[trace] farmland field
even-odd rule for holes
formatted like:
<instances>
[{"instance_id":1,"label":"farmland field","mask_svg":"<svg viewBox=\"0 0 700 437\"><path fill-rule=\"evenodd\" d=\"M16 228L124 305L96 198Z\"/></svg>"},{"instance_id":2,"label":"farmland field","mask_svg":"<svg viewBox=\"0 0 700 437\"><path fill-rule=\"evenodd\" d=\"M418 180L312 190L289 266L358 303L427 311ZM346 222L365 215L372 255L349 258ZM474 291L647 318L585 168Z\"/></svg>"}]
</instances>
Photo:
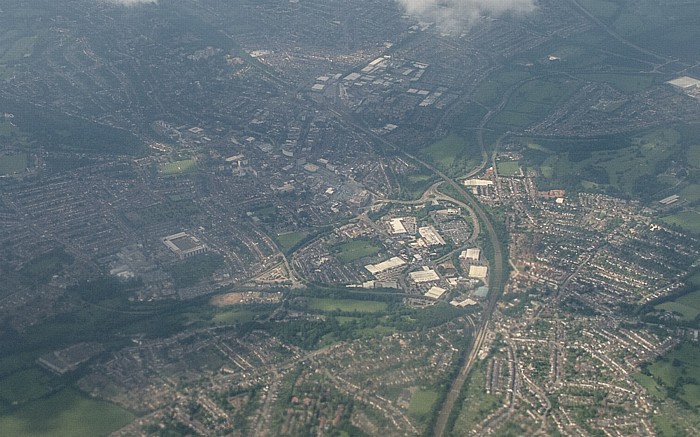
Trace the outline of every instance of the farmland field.
<instances>
[{"instance_id":1,"label":"farmland field","mask_svg":"<svg viewBox=\"0 0 700 437\"><path fill-rule=\"evenodd\" d=\"M30 437L93 437L107 435L132 421L135 417L129 412L109 403L92 400L73 390L64 390L46 398L32 402L14 411L10 414L0 416L0 435L7 436Z\"/></svg>"},{"instance_id":2,"label":"farmland field","mask_svg":"<svg viewBox=\"0 0 700 437\"><path fill-rule=\"evenodd\" d=\"M700 214L694 211L684 211L679 213L667 216L663 218L663 221L668 224L676 225L685 230L692 233L696 234L700 234Z\"/></svg>"}]
</instances>

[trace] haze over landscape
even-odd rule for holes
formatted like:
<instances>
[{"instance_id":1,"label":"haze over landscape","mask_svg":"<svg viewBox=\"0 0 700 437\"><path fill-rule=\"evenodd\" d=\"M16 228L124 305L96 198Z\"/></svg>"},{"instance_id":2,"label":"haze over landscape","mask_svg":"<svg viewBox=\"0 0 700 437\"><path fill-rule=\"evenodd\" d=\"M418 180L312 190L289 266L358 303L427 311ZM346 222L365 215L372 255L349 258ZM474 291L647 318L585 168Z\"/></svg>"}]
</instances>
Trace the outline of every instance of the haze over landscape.
<instances>
[{"instance_id":1,"label":"haze over landscape","mask_svg":"<svg viewBox=\"0 0 700 437\"><path fill-rule=\"evenodd\" d=\"M646 0L3 0L0 5L0 306L0 435L33 437L152 436L700 436L700 72L700 2Z\"/></svg>"}]
</instances>

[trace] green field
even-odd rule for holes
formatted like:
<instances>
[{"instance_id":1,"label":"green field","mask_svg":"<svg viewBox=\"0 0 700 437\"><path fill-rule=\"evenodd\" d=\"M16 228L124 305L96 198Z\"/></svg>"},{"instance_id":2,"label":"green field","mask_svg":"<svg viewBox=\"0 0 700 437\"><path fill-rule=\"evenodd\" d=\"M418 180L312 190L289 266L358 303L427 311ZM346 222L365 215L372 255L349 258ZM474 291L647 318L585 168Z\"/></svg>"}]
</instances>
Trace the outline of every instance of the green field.
<instances>
[{"instance_id":1,"label":"green field","mask_svg":"<svg viewBox=\"0 0 700 437\"><path fill-rule=\"evenodd\" d=\"M665 223L678 226L683 229L689 232L696 234L700 234L700 213L693 211L684 211L679 213L667 216L662 219Z\"/></svg>"},{"instance_id":2,"label":"green field","mask_svg":"<svg viewBox=\"0 0 700 437\"><path fill-rule=\"evenodd\" d=\"M25 153L19 153L15 154L9 155L4 155L0 156L0 175L4 175L18 173L23 172L27 168L28 164L28 155Z\"/></svg>"},{"instance_id":3,"label":"green field","mask_svg":"<svg viewBox=\"0 0 700 437\"><path fill-rule=\"evenodd\" d=\"M421 154L429 161L435 165L441 170L453 176L457 176L462 174L474 167L481 161L481 154L479 148L475 145L470 143L462 136L455 134L451 134L421 150Z\"/></svg>"},{"instance_id":4,"label":"green field","mask_svg":"<svg viewBox=\"0 0 700 437\"><path fill-rule=\"evenodd\" d=\"M304 232L290 232L286 233L280 234L276 237L278 243L282 246L283 250L289 250L305 238L307 234Z\"/></svg>"},{"instance_id":5,"label":"green field","mask_svg":"<svg viewBox=\"0 0 700 437\"><path fill-rule=\"evenodd\" d=\"M506 177L511 177L515 176L520 175L520 166L518 161L500 161L496 163L499 176Z\"/></svg>"},{"instance_id":6,"label":"green field","mask_svg":"<svg viewBox=\"0 0 700 437\"><path fill-rule=\"evenodd\" d=\"M415 200L421 197L424 192L436 181L436 177L433 175L425 173L412 173L405 175L396 175L400 186L400 200Z\"/></svg>"},{"instance_id":7,"label":"green field","mask_svg":"<svg viewBox=\"0 0 700 437\"><path fill-rule=\"evenodd\" d=\"M143 144L136 136L125 130L92 122L85 119L25 103L15 101L0 97L0 106L3 110L14 115L11 122L16 126L0 127L0 137L16 141L20 144L46 148L48 150L77 151L85 151L115 155L127 154L136 155L144 152ZM9 125L6 121L0 125Z\"/></svg>"},{"instance_id":8,"label":"green field","mask_svg":"<svg viewBox=\"0 0 700 437\"><path fill-rule=\"evenodd\" d=\"M576 75L576 77L587 81L607 83L617 90L624 94L633 94L649 88L653 83L653 77L650 75L622 73L601 73L597 74L586 74Z\"/></svg>"},{"instance_id":9,"label":"green field","mask_svg":"<svg viewBox=\"0 0 700 437\"><path fill-rule=\"evenodd\" d=\"M700 184L691 184L682 189L680 193L679 193L682 198L690 202L694 202L700 199Z\"/></svg>"},{"instance_id":10,"label":"green field","mask_svg":"<svg viewBox=\"0 0 700 437\"><path fill-rule=\"evenodd\" d=\"M472 370L465 383L464 389L464 398L456 421L453 430L471 430L487 416L502 404L501 397L486 393L484 388L486 379L486 374L485 361L480 361Z\"/></svg>"},{"instance_id":11,"label":"green field","mask_svg":"<svg viewBox=\"0 0 700 437\"><path fill-rule=\"evenodd\" d=\"M684 138L679 130L672 128L664 128L640 133L635 136L623 136L597 139L586 141L540 139L541 145L528 146L524 154L526 165L530 168L538 168L548 186L570 189L603 190L645 200L655 199L663 190L673 186L679 181L670 174L660 174L668 166L667 162L682 150ZM688 188L687 195L694 195L694 188ZM534 141L530 138L522 138L523 142L530 143Z\"/></svg>"},{"instance_id":12,"label":"green field","mask_svg":"<svg viewBox=\"0 0 700 437\"><path fill-rule=\"evenodd\" d=\"M538 79L525 82L515 91L502 111L495 116L489 126L495 125L503 129L520 129L532 124L539 120L574 93L582 83L574 80L542 80Z\"/></svg>"},{"instance_id":13,"label":"green field","mask_svg":"<svg viewBox=\"0 0 700 437\"><path fill-rule=\"evenodd\" d=\"M308 309L319 311L328 312L338 311L352 313L352 312L365 313L376 313L384 311L388 308L386 302L369 301L365 301L346 299L318 298L313 298L309 300Z\"/></svg>"},{"instance_id":14,"label":"green field","mask_svg":"<svg viewBox=\"0 0 700 437\"><path fill-rule=\"evenodd\" d=\"M501 70L487 80L480 83L475 92L473 97L475 101L479 102L486 105L492 105L497 103L502 97L505 92L512 86L519 82L528 78L530 73L514 70Z\"/></svg>"},{"instance_id":15,"label":"green field","mask_svg":"<svg viewBox=\"0 0 700 437\"><path fill-rule=\"evenodd\" d=\"M675 398L685 403L692 408L700 407L700 347L684 341L679 348L673 350L660 359L648 366L648 370L653 380L646 380L646 384L653 393L656 389L663 394L664 390L670 397Z\"/></svg>"},{"instance_id":16,"label":"green field","mask_svg":"<svg viewBox=\"0 0 700 437\"><path fill-rule=\"evenodd\" d=\"M223 324L242 323L252 321L255 315L252 311L241 309L226 311L217 313L212 319L212 323L219 325Z\"/></svg>"},{"instance_id":17,"label":"green field","mask_svg":"<svg viewBox=\"0 0 700 437\"><path fill-rule=\"evenodd\" d=\"M700 144L694 144L689 146L686 153L687 163L693 167L700 168Z\"/></svg>"},{"instance_id":18,"label":"green field","mask_svg":"<svg viewBox=\"0 0 700 437\"><path fill-rule=\"evenodd\" d=\"M31 369L22 370L0 379L0 400L8 404L22 404L33 399L36 399L48 393L50 377L45 373L37 368L29 368Z\"/></svg>"},{"instance_id":19,"label":"green field","mask_svg":"<svg viewBox=\"0 0 700 437\"><path fill-rule=\"evenodd\" d=\"M35 283L36 282L46 282L54 275L60 272L65 264L69 264L73 262L73 257L60 248L58 248L46 253L38 256L28 261L20 270L20 274L25 277L27 282Z\"/></svg>"},{"instance_id":20,"label":"green field","mask_svg":"<svg viewBox=\"0 0 700 437\"><path fill-rule=\"evenodd\" d=\"M688 282L691 284L696 286L700 286L700 271L698 271L688 278L687 281Z\"/></svg>"},{"instance_id":21,"label":"green field","mask_svg":"<svg viewBox=\"0 0 700 437\"><path fill-rule=\"evenodd\" d=\"M601 18L609 19L615 16L619 10L619 6L614 2L602 0L581 0L580 3L592 14Z\"/></svg>"},{"instance_id":22,"label":"green field","mask_svg":"<svg viewBox=\"0 0 700 437\"><path fill-rule=\"evenodd\" d=\"M168 269L173 279L174 288L185 288L195 285L199 282L210 277L219 269L225 266L225 261L222 255L215 253L204 253L206 254L197 255L178 262Z\"/></svg>"},{"instance_id":23,"label":"green field","mask_svg":"<svg viewBox=\"0 0 700 437\"><path fill-rule=\"evenodd\" d=\"M408 411L410 415L419 419L419 420L425 418L432 410L438 398L439 394L436 390L417 390L412 396Z\"/></svg>"},{"instance_id":24,"label":"green field","mask_svg":"<svg viewBox=\"0 0 700 437\"><path fill-rule=\"evenodd\" d=\"M366 257L373 256L380 252L381 247L369 241L363 240L353 240L353 241L342 243L335 247L334 249L338 251L336 257L344 263L349 263Z\"/></svg>"},{"instance_id":25,"label":"green field","mask_svg":"<svg viewBox=\"0 0 700 437\"><path fill-rule=\"evenodd\" d=\"M72 390L63 390L47 398L36 401L21 407L9 414L0 416L0 435L18 437L94 437L107 435L131 422L135 417L129 412L109 403L92 400Z\"/></svg>"},{"instance_id":26,"label":"green field","mask_svg":"<svg viewBox=\"0 0 700 437\"><path fill-rule=\"evenodd\" d=\"M173 175L191 173L196 171L196 164L195 160L191 159L182 160L163 164L159 168L160 173L164 175Z\"/></svg>"},{"instance_id":27,"label":"green field","mask_svg":"<svg viewBox=\"0 0 700 437\"><path fill-rule=\"evenodd\" d=\"M695 308L678 302L672 301L674 302L666 302L655 306L655 309L663 310L673 312L680 314L681 320L687 321L694 320L696 316L700 313L700 309Z\"/></svg>"},{"instance_id":28,"label":"green field","mask_svg":"<svg viewBox=\"0 0 700 437\"><path fill-rule=\"evenodd\" d=\"M0 64L6 64L15 62L31 55L37 38L36 36L32 37L20 37L7 46L0 48L1 55L0 58Z\"/></svg>"},{"instance_id":29,"label":"green field","mask_svg":"<svg viewBox=\"0 0 700 437\"><path fill-rule=\"evenodd\" d=\"M687 321L694 320L697 315L700 314L700 290L698 290L681 296L674 300L657 305L655 308L680 313L682 320Z\"/></svg>"}]
</instances>

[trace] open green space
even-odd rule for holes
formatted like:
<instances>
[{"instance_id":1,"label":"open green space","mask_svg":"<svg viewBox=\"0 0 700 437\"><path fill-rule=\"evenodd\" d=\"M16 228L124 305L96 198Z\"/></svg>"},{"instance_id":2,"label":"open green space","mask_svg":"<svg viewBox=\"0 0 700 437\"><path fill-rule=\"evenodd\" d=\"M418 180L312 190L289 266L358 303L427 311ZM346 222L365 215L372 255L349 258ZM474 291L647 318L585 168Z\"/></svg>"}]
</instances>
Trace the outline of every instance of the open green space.
<instances>
[{"instance_id":1,"label":"open green space","mask_svg":"<svg viewBox=\"0 0 700 437\"><path fill-rule=\"evenodd\" d=\"M683 342L680 346L666 354L664 357L649 365L647 369L657 387L663 387L668 395L693 408L700 407L700 346L695 345L688 342Z\"/></svg>"},{"instance_id":2,"label":"open green space","mask_svg":"<svg viewBox=\"0 0 700 437\"><path fill-rule=\"evenodd\" d=\"M431 413L439 395L438 391L421 389L416 391L412 395L408 410L412 416L420 420L425 418L430 413Z\"/></svg>"},{"instance_id":3,"label":"open green space","mask_svg":"<svg viewBox=\"0 0 700 437\"><path fill-rule=\"evenodd\" d=\"M496 165L499 176L506 177L511 177L516 176L520 174L520 166L518 161L498 161Z\"/></svg>"},{"instance_id":4,"label":"open green space","mask_svg":"<svg viewBox=\"0 0 700 437\"><path fill-rule=\"evenodd\" d=\"M174 264L168 270L172 277L175 288L184 288L192 286L205 279L210 277L219 269L225 266L225 262L223 256L217 253L206 253L187 258Z\"/></svg>"},{"instance_id":5,"label":"open green space","mask_svg":"<svg viewBox=\"0 0 700 437\"><path fill-rule=\"evenodd\" d=\"M580 4L588 11L592 14L600 18L609 19L613 17L618 13L620 8L617 2L612 1L598 0L580 0Z\"/></svg>"},{"instance_id":6,"label":"open green space","mask_svg":"<svg viewBox=\"0 0 700 437\"><path fill-rule=\"evenodd\" d=\"M700 184L690 184L682 189L679 194L684 199L690 202L694 202L700 200Z\"/></svg>"},{"instance_id":7,"label":"open green space","mask_svg":"<svg viewBox=\"0 0 700 437\"><path fill-rule=\"evenodd\" d=\"M643 387L647 390L647 392L656 398L661 399L665 397L661 389L654 380L652 376L640 373L634 375L634 379Z\"/></svg>"},{"instance_id":8,"label":"open green space","mask_svg":"<svg viewBox=\"0 0 700 437\"><path fill-rule=\"evenodd\" d=\"M387 302L358 300L325 298L311 298L309 301L308 308L312 310L327 312L331 312L338 311L350 313L376 313L384 311L387 309Z\"/></svg>"},{"instance_id":9,"label":"open green space","mask_svg":"<svg viewBox=\"0 0 700 437\"><path fill-rule=\"evenodd\" d=\"M598 18L622 37L637 45L674 58L679 57L686 60L696 59L699 50L694 43L700 36L700 31L696 24L696 17L700 15L700 3L689 1L667 1L645 0L630 2L607 0L580 0L580 4L590 13ZM640 52L631 51L627 56L649 57Z\"/></svg>"},{"instance_id":10,"label":"open green space","mask_svg":"<svg viewBox=\"0 0 700 437\"><path fill-rule=\"evenodd\" d=\"M480 361L474 366L466 380L463 390L461 404L461 408L453 427L453 433L456 435L464 435L459 430L471 430L486 417L497 408L502 405L501 397L491 394L485 393L486 372L485 361Z\"/></svg>"},{"instance_id":11,"label":"open green space","mask_svg":"<svg viewBox=\"0 0 700 437\"><path fill-rule=\"evenodd\" d=\"M352 322L355 322L362 319L357 317L345 316L336 316L335 319L340 325L348 324Z\"/></svg>"},{"instance_id":12,"label":"open green space","mask_svg":"<svg viewBox=\"0 0 700 437\"><path fill-rule=\"evenodd\" d=\"M27 404L7 414L0 416L0 435L22 437L91 437L104 436L126 425L135 418L133 414L112 404L90 399L73 390L66 389L50 396Z\"/></svg>"},{"instance_id":13,"label":"open green space","mask_svg":"<svg viewBox=\"0 0 700 437\"><path fill-rule=\"evenodd\" d=\"M700 290L699 290L681 296L671 301L665 302L655 306L656 309L663 309L663 310L675 312L681 315L681 319L687 321L694 320L697 315L700 314Z\"/></svg>"},{"instance_id":14,"label":"open green space","mask_svg":"<svg viewBox=\"0 0 700 437\"><path fill-rule=\"evenodd\" d=\"M688 147L686 154L686 162L690 165L696 168L700 168L700 144L693 144Z\"/></svg>"},{"instance_id":15,"label":"open green space","mask_svg":"<svg viewBox=\"0 0 700 437\"><path fill-rule=\"evenodd\" d=\"M226 311L216 313L212 319L213 323L218 325L222 324L245 323L253 320L255 313L251 311L244 309L238 309L234 310Z\"/></svg>"},{"instance_id":16,"label":"open green space","mask_svg":"<svg viewBox=\"0 0 700 437\"><path fill-rule=\"evenodd\" d=\"M23 58L31 56L33 49L38 37L34 36L23 36L25 37L20 37L8 44L7 43L0 45L0 64L6 64L15 62L20 60Z\"/></svg>"},{"instance_id":17,"label":"open green space","mask_svg":"<svg viewBox=\"0 0 700 437\"><path fill-rule=\"evenodd\" d=\"M502 111L497 114L489 124L489 127L494 127L500 130L515 130L524 128L543 118L574 93L580 87L581 82L571 79L537 79L525 82L513 93Z\"/></svg>"},{"instance_id":18,"label":"open green space","mask_svg":"<svg viewBox=\"0 0 700 437\"><path fill-rule=\"evenodd\" d=\"M13 114L12 122L17 128L15 137L25 137L30 146L43 147L48 150L54 150L101 153L114 155L121 154L135 155L143 153L145 148L138 138L128 131L92 122L85 119L68 115L41 107L0 98L0 106L6 112Z\"/></svg>"},{"instance_id":19,"label":"open green space","mask_svg":"<svg viewBox=\"0 0 700 437\"><path fill-rule=\"evenodd\" d=\"M164 175L173 175L191 173L196 171L196 162L192 159L187 159L163 164L159 168L159 172Z\"/></svg>"},{"instance_id":20,"label":"open green space","mask_svg":"<svg viewBox=\"0 0 700 437\"><path fill-rule=\"evenodd\" d=\"M380 252L381 246L377 245L377 244L367 240L354 240L348 242L342 243L334 247L334 250L337 251L336 257L344 263L349 263L366 257L373 256Z\"/></svg>"},{"instance_id":21,"label":"open green space","mask_svg":"<svg viewBox=\"0 0 700 437\"><path fill-rule=\"evenodd\" d=\"M421 197L422 195L437 179L434 175L422 172L414 172L407 174L400 174L396 176L400 187L400 199L405 200L415 200Z\"/></svg>"},{"instance_id":22,"label":"open green space","mask_svg":"<svg viewBox=\"0 0 700 437\"><path fill-rule=\"evenodd\" d=\"M26 263L20 270L20 274L25 278L27 283L42 283L48 281L54 275L58 273L62 270L64 265L69 264L73 262L73 257L65 252L62 248L56 248L44 254L37 256Z\"/></svg>"},{"instance_id":23,"label":"open green space","mask_svg":"<svg viewBox=\"0 0 700 437\"><path fill-rule=\"evenodd\" d=\"M700 271L698 271L695 273L687 279L687 282L691 284L696 286L700 286Z\"/></svg>"},{"instance_id":24,"label":"open green space","mask_svg":"<svg viewBox=\"0 0 700 437\"><path fill-rule=\"evenodd\" d=\"M586 81L595 82L606 83L608 84L618 91L624 94L633 94L647 89L651 87L654 81L652 75L645 74L623 73L587 73L575 75L578 78Z\"/></svg>"},{"instance_id":25,"label":"open green space","mask_svg":"<svg viewBox=\"0 0 700 437\"><path fill-rule=\"evenodd\" d=\"M508 89L519 82L525 80L530 76L529 72L517 70L509 70L500 70L487 80L480 83L477 88L473 96L474 101L487 105L493 105L497 103Z\"/></svg>"},{"instance_id":26,"label":"open green space","mask_svg":"<svg viewBox=\"0 0 700 437\"><path fill-rule=\"evenodd\" d=\"M4 155L0 155L0 175L14 174L23 172L27 168L28 164L28 155L25 153L16 153L18 154Z\"/></svg>"},{"instance_id":27,"label":"open green space","mask_svg":"<svg viewBox=\"0 0 700 437\"><path fill-rule=\"evenodd\" d=\"M44 395L50 390L49 383L51 378L45 373L37 368L31 368L22 370L7 376L0 378L0 400L8 404L22 404L30 400L39 398Z\"/></svg>"},{"instance_id":28,"label":"open green space","mask_svg":"<svg viewBox=\"0 0 700 437\"><path fill-rule=\"evenodd\" d=\"M691 306L686 305L675 301L665 302L654 307L657 309L677 313L681 316L681 320L688 321L694 320L696 316L700 313L700 310Z\"/></svg>"},{"instance_id":29,"label":"open green space","mask_svg":"<svg viewBox=\"0 0 700 437\"><path fill-rule=\"evenodd\" d=\"M559 139L561 140L522 138L525 144L536 143L537 146L526 148L524 152L524 164L529 167L539 169L543 179L540 183L543 189L547 186L556 188L598 190L645 200L656 198L677 182L676 178L664 172L673 157L683 150L684 136L690 135L672 127L665 127L637 133L632 135L583 140ZM689 194L694 193L690 187Z\"/></svg>"},{"instance_id":30,"label":"open green space","mask_svg":"<svg viewBox=\"0 0 700 437\"><path fill-rule=\"evenodd\" d=\"M677 226L681 228L686 231L696 234L700 234L700 213L693 211L683 211L681 212L663 217L663 221L668 224Z\"/></svg>"},{"instance_id":31,"label":"open green space","mask_svg":"<svg viewBox=\"0 0 700 437\"><path fill-rule=\"evenodd\" d=\"M304 232L289 232L287 233L279 234L276 238L278 243L281 245L284 250L288 250L292 248L306 237L307 234Z\"/></svg>"},{"instance_id":32,"label":"open green space","mask_svg":"<svg viewBox=\"0 0 700 437\"><path fill-rule=\"evenodd\" d=\"M421 154L429 161L441 170L451 176L459 176L477 165L481 159L481 154L478 146L469 142L466 138L456 134L451 134L421 150Z\"/></svg>"}]
</instances>

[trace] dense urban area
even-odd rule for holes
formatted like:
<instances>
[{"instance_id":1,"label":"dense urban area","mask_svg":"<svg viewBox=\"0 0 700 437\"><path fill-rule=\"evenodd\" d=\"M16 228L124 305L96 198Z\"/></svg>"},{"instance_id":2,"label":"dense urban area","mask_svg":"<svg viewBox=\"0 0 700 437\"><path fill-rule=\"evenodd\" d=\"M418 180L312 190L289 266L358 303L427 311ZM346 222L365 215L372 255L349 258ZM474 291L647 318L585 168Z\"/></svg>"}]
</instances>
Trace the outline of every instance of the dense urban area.
<instances>
[{"instance_id":1,"label":"dense urban area","mask_svg":"<svg viewBox=\"0 0 700 437\"><path fill-rule=\"evenodd\" d=\"M484 1L417 4L410 0L4 0L0 6L0 376L0 434L18 436L520 436L700 436L700 94L699 4L678 1L576 0L505 1L499 9Z\"/></svg>"}]
</instances>

